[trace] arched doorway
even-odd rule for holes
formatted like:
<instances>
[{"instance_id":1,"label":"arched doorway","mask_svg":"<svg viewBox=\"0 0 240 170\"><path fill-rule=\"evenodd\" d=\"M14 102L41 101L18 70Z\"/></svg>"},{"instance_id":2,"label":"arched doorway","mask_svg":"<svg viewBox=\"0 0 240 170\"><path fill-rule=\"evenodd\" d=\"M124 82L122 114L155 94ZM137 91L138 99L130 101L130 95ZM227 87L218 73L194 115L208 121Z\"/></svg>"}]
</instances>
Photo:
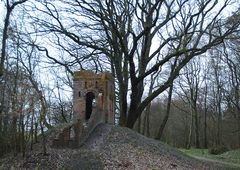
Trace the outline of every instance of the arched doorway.
<instances>
[{"instance_id":1,"label":"arched doorway","mask_svg":"<svg viewBox=\"0 0 240 170\"><path fill-rule=\"evenodd\" d=\"M86 95L86 106L85 110L86 112L85 119L87 122L90 118L92 113L93 105L93 101L95 98L95 96L93 92L88 92Z\"/></svg>"}]
</instances>

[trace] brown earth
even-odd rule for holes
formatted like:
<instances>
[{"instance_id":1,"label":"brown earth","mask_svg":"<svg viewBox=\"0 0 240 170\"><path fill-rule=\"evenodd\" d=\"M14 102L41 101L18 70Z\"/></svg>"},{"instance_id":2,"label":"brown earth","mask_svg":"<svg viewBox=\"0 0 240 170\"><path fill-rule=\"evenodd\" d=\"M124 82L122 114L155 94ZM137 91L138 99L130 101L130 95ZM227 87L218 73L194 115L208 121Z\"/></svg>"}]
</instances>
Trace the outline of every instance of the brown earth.
<instances>
[{"instance_id":1,"label":"brown earth","mask_svg":"<svg viewBox=\"0 0 240 170\"><path fill-rule=\"evenodd\" d=\"M50 147L51 142L58 130L54 129L48 132L48 154L46 155L41 154L41 143L35 144L34 151L28 152L26 158L21 158L20 155L14 157L10 153L0 160L0 170L9 169L43 169L78 170L99 170L103 169L108 170L136 170L153 170L157 169L166 170L170 169L183 170L191 169L198 170L221 170L228 169L216 164L197 160L182 153L159 141L145 137L129 129L105 124L99 124L96 128L90 135L89 137L82 147L77 149L55 149Z\"/></svg>"}]
</instances>

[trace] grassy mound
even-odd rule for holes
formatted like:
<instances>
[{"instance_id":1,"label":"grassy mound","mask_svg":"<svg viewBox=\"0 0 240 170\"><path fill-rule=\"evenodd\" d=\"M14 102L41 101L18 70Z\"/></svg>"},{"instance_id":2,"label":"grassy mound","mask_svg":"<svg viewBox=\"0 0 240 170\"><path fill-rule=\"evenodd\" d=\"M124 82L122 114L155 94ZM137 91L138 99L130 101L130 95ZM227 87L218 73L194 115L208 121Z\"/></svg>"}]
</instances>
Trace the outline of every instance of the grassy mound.
<instances>
[{"instance_id":1,"label":"grassy mound","mask_svg":"<svg viewBox=\"0 0 240 170\"><path fill-rule=\"evenodd\" d=\"M128 170L137 169L141 170L150 169L163 169L170 170L174 169L185 170L191 169L198 170L203 170L216 169L221 170L230 169L225 166L219 166L217 161L211 162L203 160L198 160L183 153L163 143L153 139L151 139L141 135L130 129L105 124L101 124L96 127L85 142L82 147L75 149L66 148L58 149L50 147L52 138L58 133L59 128L50 131L46 133L47 141L47 150L48 154L46 155L41 154L41 142L34 145L34 150L27 153L25 158L18 156L13 158L12 154L4 157L4 159L0 159L0 169L6 170L11 169L69 169L73 170L100 169L107 169ZM229 153L225 153L225 157L237 158L239 153ZM199 155L207 154L207 151L196 150L193 151Z\"/></svg>"}]
</instances>

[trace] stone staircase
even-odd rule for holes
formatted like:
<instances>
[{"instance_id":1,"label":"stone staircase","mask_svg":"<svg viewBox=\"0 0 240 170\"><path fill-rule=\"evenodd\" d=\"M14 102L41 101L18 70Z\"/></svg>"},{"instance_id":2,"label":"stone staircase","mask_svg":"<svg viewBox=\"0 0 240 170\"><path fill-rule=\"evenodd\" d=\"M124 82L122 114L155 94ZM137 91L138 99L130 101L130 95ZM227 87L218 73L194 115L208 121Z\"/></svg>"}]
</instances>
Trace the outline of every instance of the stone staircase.
<instances>
[{"instance_id":1,"label":"stone staircase","mask_svg":"<svg viewBox=\"0 0 240 170\"><path fill-rule=\"evenodd\" d=\"M102 120L102 115L104 115L100 112L96 112L92 114L90 118L87 122L83 122L80 120L64 127L58 135L53 139L51 147L56 148L77 148L79 147L85 142L89 135L95 128L98 124L103 123L104 123L104 120Z\"/></svg>"}]
</instances>

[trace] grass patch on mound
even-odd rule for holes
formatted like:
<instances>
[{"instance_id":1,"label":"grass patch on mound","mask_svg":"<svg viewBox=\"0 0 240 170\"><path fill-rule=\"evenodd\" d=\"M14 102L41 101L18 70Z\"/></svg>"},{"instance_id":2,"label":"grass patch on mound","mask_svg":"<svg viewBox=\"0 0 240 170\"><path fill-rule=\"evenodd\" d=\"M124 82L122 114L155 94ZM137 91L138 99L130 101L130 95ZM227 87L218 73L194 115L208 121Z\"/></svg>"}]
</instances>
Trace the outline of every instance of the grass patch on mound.
<instances>
[{"instance_id":1,"label":"grass patch on mound","mask_svg":"<svg viewBox=\"0 0 240 170\"><path fill-rule=\"evenodd\" d=\"M236 150L227 151L227 152L217 155L210 154L208 151L208 149L198 149L193 148L189 149L178 149L182 152L192 157L202 160L206 161L213 162L224 165L224 166L235 169L240 169L240 149Z\"/></svg>"}]
</instances>

